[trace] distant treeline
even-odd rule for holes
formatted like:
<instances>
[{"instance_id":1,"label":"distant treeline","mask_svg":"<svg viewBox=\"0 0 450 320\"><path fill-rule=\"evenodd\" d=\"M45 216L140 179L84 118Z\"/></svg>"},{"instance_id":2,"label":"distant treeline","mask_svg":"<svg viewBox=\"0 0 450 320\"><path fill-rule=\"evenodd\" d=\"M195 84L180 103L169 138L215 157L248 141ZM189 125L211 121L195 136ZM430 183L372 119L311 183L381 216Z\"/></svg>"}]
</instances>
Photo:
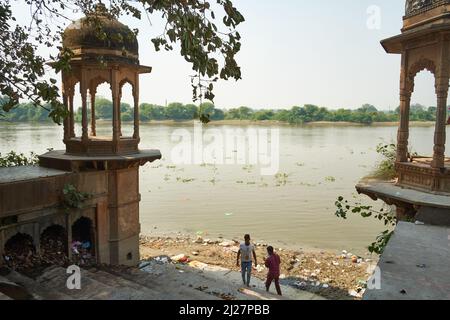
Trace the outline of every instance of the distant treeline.
<instances>
[{"instance_id":1,"label":"distant treeline","mask_svg":"<svg viewBox=\"0 0 450 320\"><path fill-rule=\"evenodd\" d=\"M294 124L299 124L322 121L337 122L347 122L369 124L376 122L394 122L399 120L399 108L392 111L380 111L372 105L366 104L355 110L346 109L330 110L326 108L308 104L301 107L295 106L290 109L272 110L254 110L245 106L226 110L218 109L211 103L204 103L199 106L193 104L171 103L166 107L158 105L143 103L140 107L140 121L159 121L166 120L185 121L195 119L201 114L208 115L212 121L223 120L279 121ZM43 108L39 108L30 103L23 103L4 114L0 119L14 122L37 121L49 121L48 112ZM410 121L435 121L436 107L426 107L415 103L411 108ZM112 101L101 97L96 99L96 119L112 120ZM129 104L121 103L121 115L122 121L133 121L133 109ZM81 121L81 109L79 108L76 115L76 121Z\"/></svg>"}]
</instances>

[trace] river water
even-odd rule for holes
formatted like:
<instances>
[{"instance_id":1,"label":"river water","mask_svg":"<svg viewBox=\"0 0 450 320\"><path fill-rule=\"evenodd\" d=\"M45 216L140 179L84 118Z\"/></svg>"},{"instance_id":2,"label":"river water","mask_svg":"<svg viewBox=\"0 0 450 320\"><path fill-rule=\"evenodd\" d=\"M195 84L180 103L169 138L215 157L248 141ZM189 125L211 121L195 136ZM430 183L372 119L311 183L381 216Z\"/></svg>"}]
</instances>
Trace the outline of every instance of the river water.
<instances>
[{"instance_id":1,"label":"river water","mask_svg":"<svg viewBox=\"0 0 450 320\"><path fill-rule=\"evenodd\" d=\"M160 149L164 159L141 167L140 182L141 201L140 214L142 232L147 234L178 233L202 234L204 238L220 236L241 238L245 233L251 233L254 240L268 242L285 247L336 250L346 249L363 254L366 247L384 227L377 221L355 217L346 221L336 218L334 204L337 197L342 195L348 198L355 196L355 184L372 170L379 158L375 150L378 143L395 141L397 128L393 126L301 126L210 125L205 133L210 136L223 137L231 130L248 138L251 133L266 134L272 145L279 146L272 152L279 161L277 175L262 174L263 165L251 165L243 163L221 164L220 158L227 162L227 154L214 153L216 158L208 164L194 159L192 164L180 164L180 155L185 154L173 152L181 147L178 135L190 136L195 147L195 129L193 124L141 124L141 149ZM63 149L62 128L51 124L9 124L2 122L0 126L0 153L11 151L44 153L47 148ZM433 127L414 127L411 131L411 148L421 154L432 153ZM108 133L109 124L99 124L99 132ZM124 134L131 132L133 126L123 124ZM361 200L368 204L378 205L362 195ZM250 138L246 146L247 150L255 150ZM260 156L264 148L259 148L255 155ZM240 153L241 149L233 150L231 154ZM209 140L205 137L204 148ZM259 143L265 139L259 138Z\"/></svg>"}]
</instances>

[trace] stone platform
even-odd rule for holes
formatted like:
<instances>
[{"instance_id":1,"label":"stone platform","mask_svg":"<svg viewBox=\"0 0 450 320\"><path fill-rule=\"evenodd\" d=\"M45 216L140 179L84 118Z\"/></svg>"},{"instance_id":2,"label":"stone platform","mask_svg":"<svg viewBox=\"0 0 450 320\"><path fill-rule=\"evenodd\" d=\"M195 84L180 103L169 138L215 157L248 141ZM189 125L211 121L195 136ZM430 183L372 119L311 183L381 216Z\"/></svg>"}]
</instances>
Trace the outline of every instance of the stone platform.
<instances>
[{"instance_id":1,"label":"stone platform","mask_svg":"<svg viewBox=\"0 0 450 320\"><path fill-rule=\"evenodd\" d=\"M400 186L394 182L389 182L373 180L369 180L361 182L356 186L356 190L360 193L367 195L374 200L380 199L390 205L396 205L399 219L406 217L424 222L431 225L450 226L450 196L430 193L425 191L417 190Z\"/></svg>"},{"instance_id":2,"label":"stone platform","mask_svg":"<svg viewBox=\"0 0 450 320\"><path fill-rule=\"evenodd\" d=\"M450 246L450 227L445 227L422 225L417 225L413 223L400 222L396 228L394 234L390 240L378 264L381 271L381 290L368 289L364 296L364 300L450 300Z\"/></svg>"}]
</instances>

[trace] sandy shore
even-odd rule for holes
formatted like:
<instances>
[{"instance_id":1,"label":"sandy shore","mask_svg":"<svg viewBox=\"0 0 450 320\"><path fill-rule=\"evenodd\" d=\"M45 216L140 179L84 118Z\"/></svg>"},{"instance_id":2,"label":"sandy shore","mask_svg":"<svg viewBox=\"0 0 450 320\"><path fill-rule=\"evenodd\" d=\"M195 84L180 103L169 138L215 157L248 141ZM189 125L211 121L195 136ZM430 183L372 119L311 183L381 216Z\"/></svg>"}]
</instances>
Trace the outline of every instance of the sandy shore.
<instances>
[{"instance_id":1,"label":"sandy shore","mask_svg":"<svg viewBox=\"0 0 450 320\"><path fill-rule=\"evenodd\" d=\"M289 250L281 248L275 248L276 252L280 255L282 263L281 268L282 283L323 296L328 299L356 299L361 298L371 269L376 264L376 260L364 259L347 252ZM235 240L226 240L222 238L214 239L205 239L193 236L184 235L172 237L141 236L140 243L141 259L146 260L161 256L184 256L190 260L225 268L235 271L240 271L236 263L236 255L239 243ZM254 269L253 275L260 279L265 279L268 270L264 267L264 259L267 255L266 244L262 243L255 244L257 249L258 267Z\"/></svg>"}]
</instances>

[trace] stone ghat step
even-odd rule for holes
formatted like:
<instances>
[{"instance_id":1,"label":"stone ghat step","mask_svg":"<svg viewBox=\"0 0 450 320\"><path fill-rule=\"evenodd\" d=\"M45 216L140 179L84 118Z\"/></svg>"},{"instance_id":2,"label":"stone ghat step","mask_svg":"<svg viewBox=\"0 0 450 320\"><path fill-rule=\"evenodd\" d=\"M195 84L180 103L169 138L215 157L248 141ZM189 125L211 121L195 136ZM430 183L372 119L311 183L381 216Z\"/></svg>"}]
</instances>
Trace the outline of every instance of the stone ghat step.
<instances>
[{"instance_id":1,"label":"stone ghat step","mask_svg":"<svg viewBox=\"0 0 450 320\"><path fill-rule=\"evenodd\" d=\"M20 286L26 290L32 297L31 299L36 300L71 300L72 298L68 295L57 291L52 288L48 288L38 283L37 281L15 271L12 271L5 277L10 281Z\"/></svg>"},{"instance_id":2,"label":"stone ghat step","mask_svg":"<svg viewBox=\"0 0 450 320\"><path fill-rule=\"evenodd\" d=\"M107 272L138 284L150 289L158 291L160 295L158 298L164 300L220 300L219 297L197 290L193 287L186 286L186 274L181 274L174 268L168 272L167 271L157 274L153 274L137 269L132 269L124 271L118 271L112 268L104 270ZM193 277L190 273L188 277Z\"/></svg>"},{"instance_id":3,"label":"stone ghat step","mask_svg":"<svg viewBox=\"0 0 450 320\"><path fill-rule=\"evenodd\" d=\"M59 267L53 267L46 270L36 281L47 288L52 288L69 296L73 299L82 300L156 300L161 296L157 291L148 289L114 275L102 272L91 272L81 268L81 290L72 290L68 289L66 284L68 276L66 269Z\"/></svg>"}]
</instances>

